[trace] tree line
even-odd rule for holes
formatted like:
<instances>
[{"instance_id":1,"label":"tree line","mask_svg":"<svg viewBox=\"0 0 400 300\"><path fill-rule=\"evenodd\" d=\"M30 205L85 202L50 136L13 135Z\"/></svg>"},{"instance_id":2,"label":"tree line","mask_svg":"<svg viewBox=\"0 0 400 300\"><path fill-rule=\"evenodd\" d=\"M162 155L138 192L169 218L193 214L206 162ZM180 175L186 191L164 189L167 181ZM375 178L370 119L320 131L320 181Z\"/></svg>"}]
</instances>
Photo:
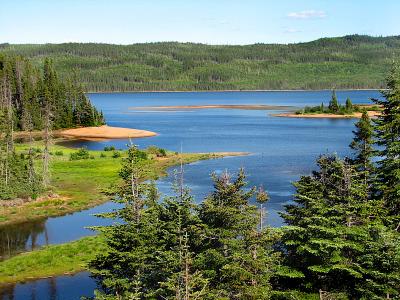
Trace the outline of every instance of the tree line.
<instances>
[{"instance_id":1,"label":"tree line","mask_svg":"<svg viewBox=\"0 0 400 300\"><path fill-rule=\"evenodd\" d=\"M400 67L396 66L387 78L387 90L383 91L384 100L374 100L382 109L382 114L372 122L365 111L355 126L354 137L349 146L354 151L351 157L341 158L336 155L322 155L317 160L317 169L309 175L301 177L295 184L294 201L286 206L281 215L286 225L280 228L265 226L266 213L263 207L269 198L264 189L247 186L245 172L241 169L235 177L226 172L218 176L213 174L214 188L201 204L194 202L190 193L183 185L183 166L176 173L174 196L161 199L153 183L144 182L148 161L146 153L131 145L120 172L121 182L113 194L117 202L124 204L123 208L102 216L124 220L111 226L95 228L105 236L107 249L90 262L90 269L100 288L95 294L96 299L348 299L398 299L400 295L400 99Z\"/></svg>"},{"instance_id":2,"label":"tree line","mask_svg":"<svg viewBox=\"0 0 400 300\"><path fill-rule=\"evenodd\" d=\"M50 172L49 167L50 153L49 149L52 137L52 130L80 126L97 126L105 123L102 113L96 110L84 93L76 79L61 80L54 69L51 59L45 59L42 71L32 65L29 60L20 56L0 54L0 199L12 199L18 197L26 198L38 196L41 190L49 185ZM14 145L14 135L15 131L24 131L30 142L30 148L27 153L17 154ZM33 146L33 132L36 130L42 131L44 149L37 152ZM38 173L35 161L42 158L43 171Z\"/></svg>"},{"instance_id":3,"label":"tree line","mask_svg":"<svg viewBox=\"0 0 400 300\"><path fill-rule=\"evenodd\" d=\"M169 42L126 45L118 45L87 43L48 44L40 45L14 45L4 44L0 45L0 52L21 54L32 59L37 66L43 63L43 57L51 57L60 76L66 80L74 70L85 91L95 92L106 91L194 90L286 89L381 88L385 86L384 78L394 58L400 54L400 40L399 36L387 37L376 37L353 35L336 38L326 38L306 43L282 45L278 44L230 45L211 45Z\"/></svg>"}]
</instances>

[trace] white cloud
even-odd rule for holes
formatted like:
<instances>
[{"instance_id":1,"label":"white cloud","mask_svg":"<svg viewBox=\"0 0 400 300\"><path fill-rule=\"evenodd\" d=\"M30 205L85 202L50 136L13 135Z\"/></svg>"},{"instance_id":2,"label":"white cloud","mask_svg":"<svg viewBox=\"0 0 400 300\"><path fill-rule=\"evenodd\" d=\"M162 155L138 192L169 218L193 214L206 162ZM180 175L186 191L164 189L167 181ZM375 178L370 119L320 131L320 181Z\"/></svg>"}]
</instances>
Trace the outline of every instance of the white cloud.
<instances>
[{"instance_id":1,"label":"white cloud","mask_svg":"<svg viewBox=\"0 0 400 300\"><path fill-rule=\"evenodd\" d=\"M291 28L287 28L289 29L285 29L284 32L285 33L291 34L292 33L298 33L302 31L297 29Z\"/></svg>"},{"instance_id":2,"label":"white cloud","mask_svg":"<svg viewBox=\"0 0 400 300\"><path fill-rule=\"evenodd\" d=\"M287 16L287 17L297 19L308 19L325 18L327 15L325 11L318 10L320 11L314 10L303 10L305 11L293 12L289 13Z\"/></svg>"}]
</instances>

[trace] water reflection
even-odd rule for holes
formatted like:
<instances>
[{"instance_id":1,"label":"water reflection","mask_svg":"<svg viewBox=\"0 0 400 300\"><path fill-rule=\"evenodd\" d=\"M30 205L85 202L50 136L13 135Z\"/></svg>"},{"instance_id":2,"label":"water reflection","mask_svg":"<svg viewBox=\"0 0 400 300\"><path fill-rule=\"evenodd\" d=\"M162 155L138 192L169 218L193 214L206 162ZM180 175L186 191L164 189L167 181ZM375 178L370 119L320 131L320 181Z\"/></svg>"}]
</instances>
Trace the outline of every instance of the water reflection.
<instances>
[{"instance_id":1,"label":"water reflection","mask_svg":"<svg viewBox=\"0 0 400 300\"><path fill-rule=\"evenodd\" d=\"M46 219L41 221L22 223L23 224L12 225L0 227L0 260L3 260L21 252L34 250L35 249L42 245L49 245L49 238L46 226ZM44 243L39 242L39 237L43 236Z\"/></svg>"},{"instance_id":2,"label":"water reflection","mask_svg":"<svg viewBox=\"0 0 400 300\"><path fill-rule=\"evenodd\" d=\"M54 217L31 222L27 222L14 225L10 225L0 226L0 260L6 259L12 256L25 251L30 251L45 245L66 243L87 236L96 234L97 233L87 228L91 226L103 226L110 225L115 221L113 220L95 217L95 214L110 212L120 206L118 203L108 202L101 205L85 210L62 216Z\"/></svg>"}]
</instances>

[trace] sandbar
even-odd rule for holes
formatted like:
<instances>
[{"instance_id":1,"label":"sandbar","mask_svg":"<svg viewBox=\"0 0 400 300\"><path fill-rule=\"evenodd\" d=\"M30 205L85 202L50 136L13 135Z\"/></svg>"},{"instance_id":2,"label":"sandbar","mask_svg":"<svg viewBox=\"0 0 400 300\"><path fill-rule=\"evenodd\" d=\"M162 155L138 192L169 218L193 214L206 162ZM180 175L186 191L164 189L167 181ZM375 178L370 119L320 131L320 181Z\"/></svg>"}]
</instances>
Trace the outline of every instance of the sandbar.
<instances>
[{"instance_id":1,"label":"sandbar","mask_svg":"<svg viewBox=\"0 0 400 300\"><path fill-rule=\"evenodd\" d=\"M136 138L149 137L158 135L154 132L143 130L127 128L115 127L104 125L97 127L86 127L70 129L63 130L59 132L59 135L65 137L69 137L85 139L115 139L132 138Z\"/></svg>"},{"instance_id":2,"label":"sandbar","mask_svg":"<svg viewBox=\"0 0 400 300\"><path fill-rule=\"evenodd\" d=\"M190 105L168 106L158 106L136 107L130 107L129 110L149 110L158 111L181 110L186 110L209 109L229 109L252 110L281 110L290 108L290 106L286 106L264 105L230 105L217 104L213 105Z\"/></svg>"}]
</instances>

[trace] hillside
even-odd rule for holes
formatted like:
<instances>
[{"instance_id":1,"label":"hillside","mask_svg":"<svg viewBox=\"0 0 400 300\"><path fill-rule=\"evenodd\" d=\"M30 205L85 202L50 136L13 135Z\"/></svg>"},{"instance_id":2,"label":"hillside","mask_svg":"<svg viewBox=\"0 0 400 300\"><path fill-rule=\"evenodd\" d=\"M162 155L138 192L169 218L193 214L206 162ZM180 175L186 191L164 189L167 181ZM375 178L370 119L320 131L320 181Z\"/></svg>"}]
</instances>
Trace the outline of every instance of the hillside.
<instances>
[{"instance_id":1,"label":"hillside","mask_svg":"<svg viewBox=\"0 0 400 300\"><path fill-rule=\"evenodd\" d=\"M35 64L41 65L46 56L52 58L56 69L62 78L68 78L76 69L77 77L87 91L133 91L156 90L203 90L280 89L383 88L385 76L393 61L400 57L400 36L386 37L374 37L354 35L336 38L326 38L306 43L284 45L276 44L258 44L242 46L219 46L174 42L122 45L79 43L35 45L14 45L4 44L0 45L0 52L15 53L31 58Z\"/></svg>"}]
</instances>

